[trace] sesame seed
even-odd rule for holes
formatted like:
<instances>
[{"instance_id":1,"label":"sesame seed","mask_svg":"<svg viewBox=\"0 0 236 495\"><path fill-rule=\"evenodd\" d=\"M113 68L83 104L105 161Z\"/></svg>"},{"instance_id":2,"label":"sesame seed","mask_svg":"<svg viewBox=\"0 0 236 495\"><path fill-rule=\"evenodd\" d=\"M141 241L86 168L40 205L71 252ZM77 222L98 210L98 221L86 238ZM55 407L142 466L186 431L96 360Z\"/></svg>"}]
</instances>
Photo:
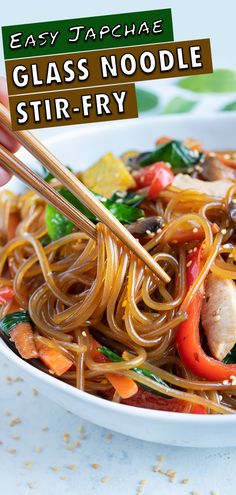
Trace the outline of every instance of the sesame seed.
<instances>
[{"instance_id":1,"label":"sesame seed","mask_svg":"<svg viewBox=\"0 0 236 495\"><path fill-rule=\"evenodd\" d=\"M65 480L65 481L69 479L68 476L64 475L62 475L58 478L61 480Z\"/></svg>"},{"instance_id":2,"label":"sesame seed","mask_svg":"<svg viewBox=\"0 0 236 495\"><path fill-rule=\"evenodd\" d=\"M231 375L230 377L230 381L231 379L232 381L236 379L236 376L235 375Z\"/></svg>"},{"instance_id":3,"label":"sesame seed","mask_svg":"<svg viewBox=\"0 0 236 495\"><path fill-rule=\"evenodd\" d=\"M192 264L192 260L188 261L188 263L186 265L186 267L190 267Z\"/></svg>"},{"instance_id":4,"label":"sesame seed","mask_svg":"<svg viewBox=\"0 0 236 495\"><path fill-rule=\"evenodd\" d=\"M223 380L222 384L223 382L223 385L229 385L229 381L227 380Z\"/></svg>"},{"instance_id":5,"label":"sesame seed","mask_svg":"<svg viewBox=\"0 0 236 495\"><path fill-rule=\"evenodd\" d=\"M102 481L100 482L104 484L107 483L109 481L110 477L107 475L106 475L102 477L100 481Z\"/></svg>"},{"instance_id":6,"label":"sesame seed","mask_svg":"<svg viewBox=\"0 0 236 495\"><path fill-rule=\"evenodd\" d=\"M198 228L196 227L193 228L193 233L197 233L198 232Z\"/></svg>"},{"instance_id":7,"label":"sesame seed","mask_svg":"<svg viewBox=\"0 0 236 495\"><path fill-rule=\"evenodd\" d=\"M16 448L8 448L7 451L11 454L15 454L16 452Z\"/></svg>"},{"instance_id":8,"label":"sesame seed","mask_svg":"<svg viewBox=\"0 0 236 495\"><path fill-rule=\"evenodd\" d=\"M41 428L41 431L46 432L49 430L48 426L45 426Z\"/></svg>"},{"instance_id":9,"label":"sesame seed","mask_svg":"<svg viewBox=\"0 0 236 495\"><path fill-rule=\"evenodd\" d=\"M216 322L220 320L221 320L221 316L219 314L215 316L214 317L214 321Z\"/></svg>"},{"instance_id":10,"label":"sesame seed","mask_svg":"<svg viewBox=\"0 0 236 495\"><path fill-rule=\"evenodd\" d=\"M195 166L195 170L196 170L200 172L204 171L203 170L203 167L199 165L197 165Z\"/></svg>"},{"instance_id":11,"label":"sesame seed","mask_svg":"<svg viewBox=\"0 0 236 495\"><path fill-rule=\"evenodd\" d=\"M15 383L19 382L23 382L24 381L22 377L18 376L17 376L14 381Z\"/></svg>"},{"instance_id":12,"label":"sesame seed","mask_svg":"<svg viewBox=\"0 0 236 495\"><path fill-rule=\"evenodd\" d=\"M5 379L5 383L9 385L13 383L13 381L12 377L8 376L6 376Z\"/></svg>"},{"instance_id":13,"label":"sesame seed","mask_svg":"<svg viewBox=\"0 0 236 495\"><path fill-rule=\"evenodd\" d=\"M75 447L76 448L74 444L66 444L65 447L65 449L72 452L75 451Z\"/></svg>"},{"instance_id":14,"label":"sesame seed","mask_svg":"<svg viewBox=\"0 0 236 495\"><path fill-rule=\"evenodd\" d=\"M12 416L12 413L10 411L6 411L5 414L5 416L9 416L7 417Z\"/></svg>"},{"instance_id":15,"label":"sesame seed","mask_svg":"<svg viewBox=\"0 0 236 495\"><path fill-rule=\"evenodd\" d=\"M190 480L188 479L184 479L180 482L183 484L188 484Z\"/></svg>"},{"instance_id":16,"label":"sesame seed","mask_svg":"<svg viewBox=\"0 0 236 495\"><path fill-rule=\"evenodd\" d=\"M159 461L162 462L164 461L164 457L161 453L161 455L159 455Z\"/></svg>"},{"instance_id":17,"label":"sesame seed","mask_svg":"<svg viewBox=\"0 0 236 495\"><path fill-rule=\"evenodd\" d=\"M27 469L31 470L33 466L33 461L32 460L28 460L24 463L24 467Z\"/></svg>"},{"instance_id":18,"label":"sesame seed","mask_svg":"<svg viewBox=\"0 0 236 495\"><path fill-rule=\"evenodd\" d=\"M29 489L34 490L36 489L36 484L32 482L28 481L30 482L27 482L27 485Z\"/></svg>"},{"instance_id":19,"label":"sesame seed","mask_svg":"<svg viewBox=\"0 0 236 495\"><path fill-rule=\"evenodd\" d=\"M91 467L96 470L100 468L102 466L100 464L94 463L90 465L92 466Z\"/></svg>"},{"instance_id":20,"label":"sesame seed","mask_svg":"<svg viewBox=\"0 0 236 495\"><path fill-rule=\"evenodd\" d=\"M63 435L63 439L65 443L69 443L70 437L69 433L65 432Z\"/></svg>"},{"instance_id":21,"label":"sesame seed","mask_svg":"<svg viewBox=\"0 0 236 495\"><path fill-rule=\"evenodd\" d=\"M224 236L227 232L227 231L224 227L224 229L221 229L221 232Z\"/></svg>"},{"instance_id":22,"label":"sesame seed","mask_svg":"<svg viewBox=\"0 0 236 495\"><path fill-rule=\"evenodd\" d=\"M20 418L19 417L15 417L17 418L14 418L9 421L9 425L12 427L17 425L21 423L22 422Z\"/></svg>"},{"instance_id":23,"label":"sesame seed","mask_svg":"<svg viewBox=\"0 0 236 495\"><path fill-rule=\"evenodd\" d=\"M74 464L70 464L67 466L67 470L68 469L72 471L75 471L77 468L78 467Z\"/></svg>"},{"instance_id":24,"label":"sesame seed","mask_svg":"<svg viewBox=\"0 0 236 495\"><path fill-rule=\"evenodd\" d=\"M147 484L147 481L145 480L141 480L139 483L136 493L136 495L142 495L146 484Z\"/></svg>"},{"instance_id":25,"label":"sesame seed","mask_svg":"<svg viewBox=\"0 0 236 495\"><path fill-rule=\"evenodd\" d=\"M37 389L33 388L32 391L33 396L38 396L39 394L39 393Z\"/></svg>"},{"instance_id":26,"label":"sesame seed","mask_svg":"<svg viewBox=\"0 0 236 495\"><path fill-rule=\"evenodd\" d=\"M54 472L59 472L60 471L60 467L56 466L51 466L51 470Z\"/></svg>"},{"instance_id":27,"label":"sesame seed","mask_svg":"<svg viewBox=\"0 0 236 495\"><path fill-rule=\"evenodd\" d=\"M43 449L43 447L41 446L36 446L34 450L35 450L36 453L41 453Z\"/></svg>"},{"instance_id":28,"label":"sesame seed","mask_svg":"<svg viewBox=\"0 0 236 495\"><path fill-rule=\"evenodd\" d=\"M80 440L79 442L78 440L75 444L75 448L80 448L81 446Z\"/></svg>"},{"instance_id":29,"label":"sesame seed","mask_svg":"<svg viewBox=\"0 0 236 495\"><path fill-rule=\"evenodd\" d=\"M113 434L109 433L105 435L105 439L107 440L111 440L113 438Z\"/></svg>"},{"instance_id":30,"label":"sesame seed","mask_svg":"<svg viewBox=\"0 0 236 495\"><path fill-rule=\"evenodd\" d=\"M233 198L232 201L235 205L236 203L236 198Z\"/></svg>"},{"instance_id":31,"label":"sesame seed","mask_svg":"<svg viewBox=\"0 0 236 495\"><path fill-rule=\"evenodd\" d=\"M159 466L161 465L155 465L155 467L154 465L152 469L153 471L154 472L160 472L161 467Z\"/></svg>"}]
</instances>

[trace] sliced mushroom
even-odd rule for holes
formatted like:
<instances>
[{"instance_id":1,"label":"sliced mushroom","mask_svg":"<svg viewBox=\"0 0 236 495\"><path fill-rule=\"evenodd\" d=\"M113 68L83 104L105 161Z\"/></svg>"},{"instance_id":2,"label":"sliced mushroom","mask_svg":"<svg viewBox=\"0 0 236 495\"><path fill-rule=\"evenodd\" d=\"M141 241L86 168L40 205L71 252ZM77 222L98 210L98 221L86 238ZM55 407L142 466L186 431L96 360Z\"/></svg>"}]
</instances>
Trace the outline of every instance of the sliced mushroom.
<instances>
[{"instance_id":1,"label":"sliced mushroom","mask_svg":"<svg viewBox=\"0 0 236 495\"><path fill-rule=\"evenodd\" d=\"M235 224L236 224L236 204L234 200L233 200L229 202L228 209L228 216L229 220Z\"/></svg>"},{"instance_id":2,"label":"sliced mushroom","mask_svg":"<svg viewBox=\"0 0 236 495\"><path fill-rule=\"evenodd\" d=\"M200 170L199 170L201 178L202 178L207 181L211 181L220 180L224 179L235 180L236 176L236 171L229 167L225 165L216 157L214 157L208 156L202 164L201 162Z\"/></svg>"},{"instance_id":3,"label":"sliced mushroom","mask_svg":"<svg viewBox=\"0 0 236 495\"><path fill-rule=\"evenodd\" d=\"M142 218L139 220L126 226L130 233L131 233L136 236L136 235L139 236L150 235L150 233L156 233L158 229L162 228L163 224L163 220L162 217L158 216L151 216L153 217Z\"/></svg>"},{"instance_id":4,"label":"sliced mushroom","mask_svg":"<svg viewBox=\"0 0 236 495\"><path fill-rule=\"evenodd\" d=\"M140 162L144 159L148 157L151 153L150 151L146 152L139 153L135 152L127 152L122 155L121 154L121 159L122 159L126 167L131 170L138 170L140 167Z\"/></svg>"},{"instance_id":5,"label":"sliced mushroom","mask_svg":"<svg viewBox=\"0 0 236 495\"><path fill-rule=\"evenodd\" d=\"M219 360L222 360L232 349L236 342L236 287L234 281L227 279L222 279L211 273L210 273L207 278L205 286L205 298L202 305L201 318L202 323L207 339L210 350L213 356Z\"/></svg>"}]
</instances>

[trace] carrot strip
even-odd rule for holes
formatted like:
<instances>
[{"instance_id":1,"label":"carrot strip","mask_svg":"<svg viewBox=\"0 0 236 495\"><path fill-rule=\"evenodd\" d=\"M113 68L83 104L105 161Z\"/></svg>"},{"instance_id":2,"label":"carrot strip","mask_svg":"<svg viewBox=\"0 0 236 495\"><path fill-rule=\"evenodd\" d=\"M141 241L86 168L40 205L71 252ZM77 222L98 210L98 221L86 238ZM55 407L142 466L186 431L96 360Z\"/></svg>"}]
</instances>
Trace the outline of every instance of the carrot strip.
<instances>
[{"instance_id":1,"label":"carrot strip","mask_svg":"<svg viewBox=\"0 0 236 495\"><path fill-rule=\"evenodd\" d=\"M32 328L30 323L18 323L11 331L10 334L10 340L13 341L18 351L22 358L27 359L38 358L38 353L34 342L34 338Z\"/></svg>"},{"instance_id":2,"label":"carrot strip","mask_svg":"<svg viewBox=\"0 0 236 495\"><path fill-rule=\"evenodd\" d=\"M37 341L36 345L38 352L38 356L41 360L55 375L60 376L70 369L73 363L62 351L53 347L48 346L45 344Z\"/></svg>"},{"instance_id":3,"label":"carrot strip","mask_svg":"<svg viewBox=\"0 0 236 495\"><path fill-rule=\"evenodd\" d=\"M106 373L105 375L106 379L110 382L122 399L129 398L136 394L138 390L138 386L133 380L128 377L114 373ZM91 338L91 354L94 361L100 363L109 362L109 359L100 352L99 353L98 348L102 346L98 343L95 339Z\"/></svg>"},{"instance_id":4,"label":"carrot strip","mask_svg":"<svg viewBox=\"0 0 236 495\"><path fill-rule=\"evenodd\" d=\"M124 376L114 373L106 373L106 377L122 399L126 399L131 397L136 394L138 390L138 386L137 385L133 380L128 377Z\"/></svg>"}]
</instances>

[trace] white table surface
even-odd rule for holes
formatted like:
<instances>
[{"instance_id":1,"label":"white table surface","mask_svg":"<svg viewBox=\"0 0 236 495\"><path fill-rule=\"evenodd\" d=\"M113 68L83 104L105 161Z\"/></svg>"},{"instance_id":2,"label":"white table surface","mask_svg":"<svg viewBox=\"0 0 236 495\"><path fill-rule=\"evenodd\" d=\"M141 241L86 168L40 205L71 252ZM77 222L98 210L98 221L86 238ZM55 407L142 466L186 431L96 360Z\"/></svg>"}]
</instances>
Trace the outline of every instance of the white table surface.
<instances>
[{"instance_id":1,"label":"white table surface","mask_svg":"<svg viewBox=\"0 0 236 495\"><path fill-rule=\"evenodd\" d=\"M80 419L39 394L27 383L20 380L18 370L0 357L0 472L1 478L0 493L6 495L118 495L233 495L235 491L234 485L235 477L236 449L229 448L217 449L197 449L177 448L144 442L110 432ZM176 479L172 481L165 475L152 469L159 463L163 470L170 469L176 472ZM183 484L183 479L189 479L188 484ZM14 424L18 417L21 423Z\"/></svg>"}]
</instances>

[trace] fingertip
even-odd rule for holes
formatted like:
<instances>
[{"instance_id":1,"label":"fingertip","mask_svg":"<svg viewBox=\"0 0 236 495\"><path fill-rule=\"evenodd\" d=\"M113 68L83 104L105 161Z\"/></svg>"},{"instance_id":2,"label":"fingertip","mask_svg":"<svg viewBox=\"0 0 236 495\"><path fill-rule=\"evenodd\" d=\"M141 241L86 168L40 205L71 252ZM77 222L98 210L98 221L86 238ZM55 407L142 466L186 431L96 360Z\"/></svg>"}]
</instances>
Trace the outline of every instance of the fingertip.
<instances>
[{"instance_id":1,"label":"fingertip","mask_svg":"<svg viewBox=\"0 0 236 495\"><path fill-rule=\"evenodd\" d=\"M11 174L7 171L1 167L0 168L0 186L4 186L7 182L8 183L12 176L12 174Z\"/></svg>"}]
</instances>

